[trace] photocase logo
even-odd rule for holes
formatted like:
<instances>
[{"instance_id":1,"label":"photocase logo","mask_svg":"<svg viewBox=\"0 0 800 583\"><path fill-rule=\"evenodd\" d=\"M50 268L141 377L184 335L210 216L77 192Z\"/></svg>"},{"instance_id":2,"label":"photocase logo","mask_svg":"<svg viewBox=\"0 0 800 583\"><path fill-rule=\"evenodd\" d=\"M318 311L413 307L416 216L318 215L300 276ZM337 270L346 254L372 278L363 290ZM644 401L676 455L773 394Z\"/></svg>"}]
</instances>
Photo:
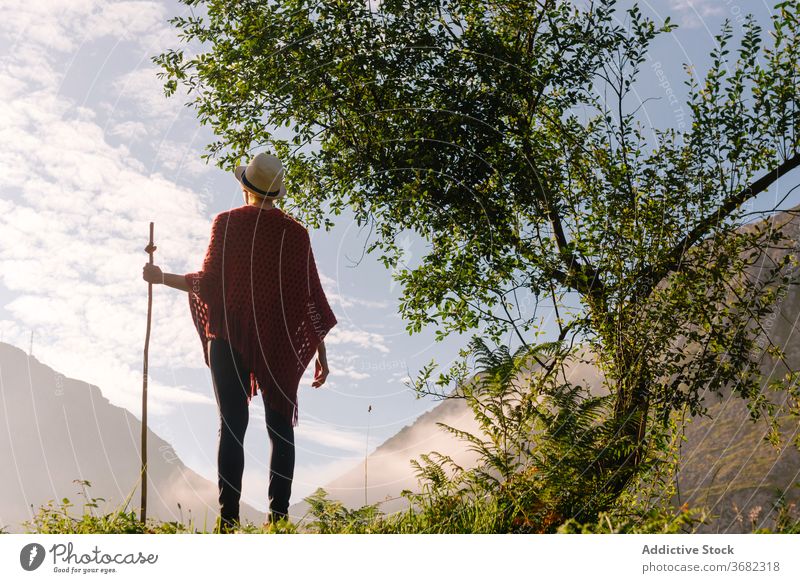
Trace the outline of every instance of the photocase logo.
<instances>
[{"instance_id":1,"label":"photocase logo","mask_svg":"<svg viewBox=\"0 0 800 583\"><path fill-rule=\"evenodd\" d=\"M20 553L20 563L23 569L27 571L33 571L40 567L44 560L46 552L43 546L37 543L30 543L23 547Z\"/></svg>"}]
</instances>

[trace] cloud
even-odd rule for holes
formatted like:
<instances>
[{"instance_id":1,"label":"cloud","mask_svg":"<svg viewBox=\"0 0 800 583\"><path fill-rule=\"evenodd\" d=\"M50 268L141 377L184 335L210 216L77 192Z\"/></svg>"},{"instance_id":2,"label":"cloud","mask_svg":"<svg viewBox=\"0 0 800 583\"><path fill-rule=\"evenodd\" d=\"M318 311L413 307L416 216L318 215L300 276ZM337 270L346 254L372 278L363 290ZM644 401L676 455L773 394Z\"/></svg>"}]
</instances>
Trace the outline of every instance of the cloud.
<instances>
[{"instance_id":1,"label":"cloud","mask_svg":"<svg viewBox=\"0 0 800 583\"><path fill-rule=\"evenodd\" d=\"M0 3L0 20L4 37L26 47L61 53L75 51L81 44L104 38L113 38L119 41L133 41L142 46L148 46L168 30L164 4L152 1L128 1L106 2L94 0L50 0L18 1Z\"/></svg>"},{"instance_id":2,"label":"cloud","mask_svg":"<svg viewBox=\"0 0 800 583\"><path fill-rule=\"evenodd\" d=\"M725 10L718 4L720 4L719 0L671 0L671 7L676 10L689 11L694 11L704 15L717 15L722 14Z\"/></svg>"},{"instance_id":3,"label":"cloud","mask_svg":"<svg viewBox=\"0 0 800 583\"><path fill-rule=\"evenodd\" d=\"M112 124L108 132L112 136L119 137L128 142L135 142L147 137L148 133L146 126L142 122L136 121L126 121Z\"/></svg>"},{"instance_id":4,"label":"cloud","mask_svg":"<svg viewBox=\"0 0 800 583\"><path fill-rule=\"evenodd\" d=\"M358 380L363 380L371 377L366 373L358 371L351 367L341 367L334 370L335 376L343 376L351 379Z\"/></svg>"},{"instance_id":5,"label":"cloud","mask_svg":"<svg viewBox=\"0 0 800 583\"><path fill-rule=\"evenodd\" d=\"M383 353L388 353L389 349L386 343L385 337L379 334L362 330L340 323L330 331L325 340L326 344L338 345L339 344L354 344L359 347L368 349L371 348Z\"/></svg>"},{"instance_id":6,"label":"cloud","mask_svg":"<svg viewBox=\"0 0 800 583\"><path fill-rule=\"evenodd\" d=\"M364 435L359 432L316 422L312 420L304 420L295 430L297 437L331 448L353 453L363 452L366 444Z\"/></svg>"},{"instance_id":7,"label":"cloud","mask_svg":"<svg viewBox=\"0 0 800 583\"><path fill-rule=\"evenodd\" d=\"M351 379L356 381L370 378L371 375L361 370L354 367L351 363L358 355L351 352L342 352L338 351L328 351L327 358L329 365L330 373L326 381L326 386L336 386L336 379L343 378ZM312 359L312 364L307 368L301 380L301 384L310 384L314 376L314 368Z\"/></svg>"},{"instance_id":8,"label":"cloud","mask_svg":"<svg viewBox=\"0 0 800 583\"><path fill-rule=\"evenodd\" d=\"M718 0L670 0L670 7L679 13L681 25L688 28L696 28L703 27L705 23L704 19L724 15L725 9Z\"/></svg>"},{"instance_id":9,"label":"cloud","mask_svg":"<svg viewBox=\"0 0 800 583\"><path fill-rule=\"evenodd\" d=\"M369 300L350 295L346 296L332 291L338 288L336 280L320 272L319 274L321 282L326 291L326 296L332 306L336 305L343 308L357 307L385 309L391 306L391 302L387 300Z\"/></svg>"},{"instance_id":10,"label":"cloud","mask_svg":"<svg viewBox=\"0 0 800 583\"><path fill-rule=\"evenodd\" d=\"M121 108L125 112L124 106L128 106L130 110L138 119L146 119L152 124L156 123L162 126L171 122L184 111L183 102L179 99L168 99L163 94L163 82L156 76L159 69L154 66L144 66L118 76L112 83L113 88L116 92L115 111Z\"/></svg>"},{"instance_id":11,"label":"cloud","mask_svg":"<svg viewBox=\"0 0 800 583\"><path fill-rule=\"evenodd\" d=\"M146 313L146 287L140 278L149 220L157 224L158 262L178 268L200 265L207 240L210 221L197 194L146 168L126 145L111 145L106 136L143 137L148 129L139 118L115 121L107 128L100 127L91 104L77 103L60 92L61 73L70 53L86 42L108 36L144 44L160 33L164 12L162 5L150 2L42 2L0 6L0 35L10 47L0 61L0 94L5 106L0 126L2 181L0 187L0 280L13 298L4 306L14 324L4 321L4 340L24 347L30 330L35 330L35 355L66 374L99 385L113 403L137 411L141 381L141 355ZM151 339L151 366L203 366L184 297L156 288L153 327L160 332ZM170 386L151 379L154 414L178 403L214 403L182 386ZM144 91L156 91L151 85L134 95L142 101ZM176 314L183 314L184 322L176 323Z\"/></svg>"},{"instance_id":12,"label":"cloud","mask_svg":"<svg viewBox=\"0 0 800 583\"><path fill-rule=\"evenodd\" d=\"M215 167L210 164L206 164L200 157L201 152L193 149L190 145L169 140L163 140L158 146L156 155L161 166L172 173L179 175L198 176L214 171Z\"/></svg>"}]
</instances>

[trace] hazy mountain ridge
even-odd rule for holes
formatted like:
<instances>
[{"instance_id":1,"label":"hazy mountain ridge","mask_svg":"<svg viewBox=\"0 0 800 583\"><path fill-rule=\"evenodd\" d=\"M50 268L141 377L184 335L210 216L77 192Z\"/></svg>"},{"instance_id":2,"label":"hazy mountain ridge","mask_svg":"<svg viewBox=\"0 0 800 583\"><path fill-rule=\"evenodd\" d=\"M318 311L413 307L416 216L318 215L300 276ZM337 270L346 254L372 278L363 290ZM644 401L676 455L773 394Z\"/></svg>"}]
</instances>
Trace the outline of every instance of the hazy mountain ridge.
<instances>
[{"instance_id":1,"label":"hazy mountain ridge","mask_svg":"<svg viewBox=\"0 0 800 583\"><path fill-rule=\"evenodd\" d=\"M481 435L481 428L463 399L449 398L443 400L431 410L421 415L410 425L406 426L379 446L368 456L366 498L364 462L356 464L344 474L322 486L331 498L343 502L347 507L354 508L363 505L366 501L371 504L381 502L379 507L385 514L407 508L407 501L399 495L403 489L418 491L419 485L410 461L433 450L450 456L456 463L464 467L474 466L478 458L476 453L467 449L467 444L436 424L441 423L477 435ZM580 384L594 395L604 391L600 382L601 378L587 360L587 351L580 347L578 351L569 361L573 361L566 369L567 378L574 383ZM307 515L309 506L305 501L299 501L290 507L290 515L296 520L303 520ZM527 370L521 376L522 380L529 374Z\"/></svg>"},{"instance_id":2,"label":"hazy mountain ridge","mask_svg":"<svg viewBox=\"0 0 800 583\"><path fill-rule=\"evenodd\" d=\"M5 469L0 485L0 525L10 532L22 532L21 522L31 518L31 504L36 509L51 499L58 501L65 497L75 504L76 513L82 511L81 487L72 480L87 480L92 483L87 495L107 499L98 512L110 511L122 505L133 489L128 509L138 511L141 496L139 487L141 422L126 409L112 405L97 386L64 376L12 345L0 342L0 466ZM218 515L217 486L185 466L169 443L149 429L148 436L149 485L148 490L148 517L166 521L181 520L187 524L191 516L197 526L211 526ZM259 525L263 520L264 514L242 503L241 516Z\"/></svg>"}]
</instances>

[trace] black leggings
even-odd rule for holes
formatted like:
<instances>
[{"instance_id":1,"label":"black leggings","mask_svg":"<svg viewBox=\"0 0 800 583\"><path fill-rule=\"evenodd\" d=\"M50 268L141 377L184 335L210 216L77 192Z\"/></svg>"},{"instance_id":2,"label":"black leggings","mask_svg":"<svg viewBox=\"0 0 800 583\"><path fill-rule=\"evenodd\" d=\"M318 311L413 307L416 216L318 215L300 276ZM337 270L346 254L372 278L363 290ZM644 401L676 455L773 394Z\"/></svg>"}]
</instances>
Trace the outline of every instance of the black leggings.
<instances>
[{"instance_id":1,"label":"black leggings","mask_svg":"<svg viewBox=\"0 0 800 583\"><path fill-rule=\"evenodd\" d=\"M209 361L213 384L220 415L218 451L218 476L220 515L224 524L239 520L239 506L244 466L244 439L249 417L247 397L250 389L249 371L244 368L239 354L225 339L210 339L209 344ZM268 433L271 444L271 452L268 495L271 521L285 516L288 512L295 461L294 430L289 420L268 407L265 394L261 393L265 408Z\"/></svg>"}]
</instances>

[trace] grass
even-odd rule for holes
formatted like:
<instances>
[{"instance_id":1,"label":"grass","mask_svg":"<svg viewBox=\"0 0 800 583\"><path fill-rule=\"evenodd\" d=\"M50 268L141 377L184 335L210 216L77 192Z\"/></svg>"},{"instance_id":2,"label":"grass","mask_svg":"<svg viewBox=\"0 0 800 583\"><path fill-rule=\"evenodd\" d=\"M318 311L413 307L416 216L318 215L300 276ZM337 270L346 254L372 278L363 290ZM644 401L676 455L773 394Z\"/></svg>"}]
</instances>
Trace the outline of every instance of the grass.
<instances>
[{"instance_id":1,"label":"grass","mask_svg":"<svg viewBox=\"0 0 800 583\"><path fill-rule=\"evenodd\" d=\"M305 499L310 505L311 520L300 526L286 519L273 524L257 525L247 521L234 530L234 534L283 534L306 533L332 534L431 533L461 533L536 532L521 522L508 523L502 496L476 500L455 496L428 497L416 494L407 494L414 504L405 510L384 516L377 504L349 510L341 502L329 499L325 490L320 489ZM104 499L89 497L86 491L89 481L75 481L84 487L83 514L74 516L75 504L66 498L58 502L52 500L40 507L32 519L23 523L26 533L53 534L220 534L219 520L212 525L197 525L190 519L187 525L180 521L161 522L149 518L146 525L138 519L135 512L127 510L130 495L125 503L110 513L100 514L96 511ZM677 510L651 509L638 515L627 515L613 512L601 513L596 522L581 524L571 518L546 531L561 534L598 533L673 534L694 532L711 517L703 508L690 508L685 505ZM775 503L776 525L774 529L752 529L753 534L800 534L800 516L796 504L787 502L782 494Z\"/></svg>"},{"instance_id":2,"label":"grass","mask_svg":"<svg viewBox=\"0 0 800 583\"><path fill-rule=\"evenodd\" d=\"M182 521L164 522L152 519L142 522L134 511L128 509L133 490L122 504L112 511L104 514L97 512L105 498L89 496L87 488L91 487L91 482L84 480L74 480L82 489L82 514L76 516L74 510L76 505L66 497L60 501L50 500L44 505L40 506L32 518L22 524L26 533L54 534L220 534L220 524L218 518L213 525L195 523L191 516L187 524ZM277 523L264 525L256 525L248 522L240 526L235 532L248 534L293 533L298 532L297 526L285 519ZM0 533L5 533L6 527L0 529ZM182 516L182 510L179 503L179 510Z\"/></svg>"}]
</instances>

